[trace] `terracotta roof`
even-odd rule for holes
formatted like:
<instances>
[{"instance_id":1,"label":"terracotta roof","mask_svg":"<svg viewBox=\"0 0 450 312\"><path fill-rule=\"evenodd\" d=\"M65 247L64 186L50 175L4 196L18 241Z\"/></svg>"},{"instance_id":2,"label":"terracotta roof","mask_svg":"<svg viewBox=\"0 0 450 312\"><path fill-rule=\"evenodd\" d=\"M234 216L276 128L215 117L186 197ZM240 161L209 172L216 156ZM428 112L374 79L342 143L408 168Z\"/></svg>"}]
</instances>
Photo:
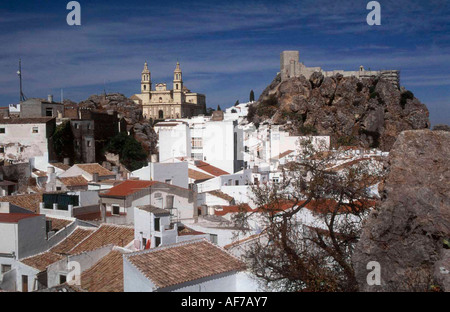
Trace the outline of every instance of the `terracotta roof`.
<instances>
[{"instance_id":1,"label":"terracotta roof","mask_svg":"<svg viewBox=\"0 0 450 312\"><path fill-rule=\"evenodd\" d=\"M32 168L32 173L39 177L47 177L47 172L39 170L35 168L33 170Z\"/></svg>"},{"instance_id":2,"label":"terracotta roof","mask_svg":"<svg viewBox=\"0 0 450 312\"><path fill-rule=\"evenodd\" d=\"M233 197L220 191L217 190L206 192L212 195L223 199L228 201L229 202L233 201L234 199Z\"/></svg>"},{"instance_id":3,"label":"terracotta roof","mask_svg":"<svg viewBox=\"0 0 450 312\"><path fill-rule=\"evenodd\" d=\"M154 214L155 215L170 215L170 211L168 210L163 209L156 207L152 205L146 205L144 206L139 206L137 207L138 209L146 211Z\"/></svg>"},{"instance_id":4,"label":"terracotta roof","mask_svg":"<svg viewBox=\"0 0 450 312\"><path fill-rule=\"evenodd\" d=\"M273 160L277 160L282 158L294 152L294 150L288 150L272 158Z\"/></svg>"},{"instance_id":5,"label":"terracotta roof","mask_svg":"<svg viewBox=\"0 0 450 312\"><path fill-rule=\"evenodd\" d=\"M229 173L219 168L213 166L203 161L197 160L195 162L195 166L200 169L212 175L217 176L225 175L229 174Z\"/></svg>"},{"instance_id":6,"label":"terracotta roof","mask_svg":"<svg viewBox=\"0 0 450 312\"><path fill-rule=\"evenodd\" d=\"M189 178L196 180L205 180L210 179L215 177L210 175L209 175L199 171L191 169L188 169L188 174Z\"/></svg>"},{"instance_id":7,"label":"terracotta roof","mask_svg":"<svg viewBox=\"0 0 450 312\"><path fill-rule=\"evenodd\" d=\"M165 247L156 248L146 251L125 255L129 262L133 265L158 288L163 288L180 284L219 274L240 270L244 269L244 264L221 248L205 240L181 243Z\"/></svg>"},{"instance_id":8,"label":"terracotta roof","mask_svg":"<svg viewBox=\"0 0 450 312\"><path fill-rule=\"evenodd\" d=\"M42 195L43 194L26 194L24 195L17 195L0 197L0 202L8 202L16 206L26 209L30 211L39 213L39 203L43 202Z\"/></svg>"},{"instance_id":9,"label":"terracotta roof","mask_svg":"<svg viewBox=\"0 0 450 312\"><path fill-rule=\"evenodd\" d=\"M64 257L55 253L49 251L30 257L21 260L21 262L29 266L37 269L40 271L44 271L50 265L58 261L63 259Z\"/></svg>"},{"instance_id":10,"label":"terracotta roof","mask_svg":"<svg viewBox=\"0 0 450 312\"><path fill-rule=\"evenodd\" d=\"M0 223L17 223L21 220L34 217L39 216L38 214L26 213L0 213Z\"/></svg>"},{"instance_id":11,"label":"terracotta roof","mask_svg":"<svg viewBox=\"0 0 450 312\"><path fill-rule=\"evenodd\" d=\"M78 254L87 251L91 251L110 244L121 247L125 247L134 240L134 228L132 227L109 224L102 224L99 228L79 244L69 251L72 254Z\"/></svg>"},{"instance_id":12,"label":"terracotta roof","mask_svg":"<svg viewBox=\"0 0 450 312\"><path fill-rule=\"evenodd\" d=\"M71 254L68 252L94 232L96 230L93 228L87 228L77 227L69 236L51 249L49 250L51 251L58 254Z\"/></svg>"},{"instance_id":13,"label":"terracotta roof","mask_svg":"<svg viewBox=\"0 0 450 312\"><path fill-rule=\"evenodd\" d=\"M83 176L79 175L81 176L67 177L60 177L58 178L61 182L62 183L67 186L87 186L88 184L88 182Z\"/></svg>"},{"instance_id":14,"label":"terracotta roof","mask_svg":"<svg viewBox=\"0 0 450 312\"><path fill-rule=\"evenodd\" d=\"M87 221L94 221L101 220L101 212L99 211L90 213L77 214L75 217L80 220Z\"/></svg>"},{"instance_id":15,"label":"terracotta roof","mask_svg":"<svg viewBox=\"0 0 450 312\"><path fill-rule=\"evenodd\" d=\"M247 212L251 212L253 211L248 204L244 204L242 205L223 206L221 206L222 210L215 210L215 215L222 216L227 214L230 213Z\"/></svg>"},{"instance_id":16,"label":"terracotta roof","mask_svg":"<svg viewBox=\"0 0 450 312\"><path fill-rule=\"evenodd\" d=\"M70 169L70 165L67 165L63 163L51 163L49 164L55 167L65 171L69 169Z\"/></svg>"},{"instance_id":17,"label":"terracotta roof","mask_svg":"<svg viewBox=\"0 0 450 312\"><path fill-rule=\"evenodd\" d=\"M123 257L121 252L113 250L89 269L83 272L81 276L81 287L91 292L123 292Z\"/></svg>"},{"instance_id":18,"label":"terracotta roof","mask_svg":"<svg viewBox=\"0 0 450 312\"><path fill-rule=\"evenodd\" d=\"M66 227L74 221L63 219L50 217L48 216L45 218L53 223L51 223L52 227L51 230L54 231L58 231Z\"/></svg>"},{"instance_id":19,"label":"terracotta roof","mask_svg":"<svg viewBox=\"0 0 450 312\"><path fill-rule=\"evenodd\" d=\"M349 204L343 204L338 207L338 203L332 199L321 199L317 200L313 200L306 204L304 208L308 209L313 212L318 213L330 213L338 209L337 212L340 213L348 212L355 209L357 210L361 209L362 210L370 208L375 206L376 202L375 200L358 200L353 203L353 207ZM290 209L295 206L303 205L306 201L293 202L285 200L286 201L279 201L271 205L265 205L262 207L256 209L253 211L264 212L278 212Z\"/></svg>"},{"instance_id":20,"label":"terracotta roof","mask_svg":"<svg viewBox=\"0 0 450 312\"><path fill-rule=\"evenodd\" d=\"M206 234L206 233L194 230L186 226L183 225L178 227L178 234L179 236L190 235L202 235Z\"/></svg>"},{"instance_id":21,"label":"terracotta roof","mask_svg":"<svg viewBox=\"0 0 450 312\"><path fill-rule=\"evenodd\" d=\"M50 117L40 117L38 118L22 118L4 119L0 119L0 124L37 124L46 123L56 118Z\"/></svg>"},{"instance_id":22,"label":"terracotta roof","mask_svg":"<svg viewBox=\"0 0 450 312\"><path fill-rule=\"evenodd\" d=\"M128 196L138 191L146 188L149 187L154 184L158 182L154 181L136 180L135 180L127 180L115 186L110 189L106 192L100 195L103 196L114 196L123 197Z\"/></svg>"},{"instance_id":23,"label":"terracotta roof","mask_svg":"<svg viewBox=\"0 0 450 312\"><path fill-rule=\"evenodd\" d=\"M101 176L113 176L116 174L111 171L103 167L97 163L92 163L88 164L77 164L76 166L90 174L98 173L100 177Z\"/></svg>"}]
</instances>

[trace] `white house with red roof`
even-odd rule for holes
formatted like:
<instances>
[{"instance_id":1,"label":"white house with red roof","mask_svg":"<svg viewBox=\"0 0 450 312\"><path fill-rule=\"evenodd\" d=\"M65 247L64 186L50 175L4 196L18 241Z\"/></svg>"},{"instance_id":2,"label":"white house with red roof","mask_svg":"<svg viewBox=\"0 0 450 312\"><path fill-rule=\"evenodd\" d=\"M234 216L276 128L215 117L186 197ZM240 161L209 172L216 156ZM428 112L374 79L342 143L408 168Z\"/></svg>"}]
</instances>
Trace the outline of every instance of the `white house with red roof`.
<instances>
[{"instance_id":1,"label":"white house with red roof","mask_svg":"<svg viewBox=\"0 0 450 312\"><path fill-rule=\"evenodd\" d=\"M173 185L157 181L128 180L119 184L104 192L100 192L102 214L104 218L108 223L123 224L132 224L134 221L134 207L148 205L152 205L159 208L169 210L174 219L181 220L192 219L198 214L197 209L197 201L195 193L191 190Z\"/></svg>"}]
</instances>

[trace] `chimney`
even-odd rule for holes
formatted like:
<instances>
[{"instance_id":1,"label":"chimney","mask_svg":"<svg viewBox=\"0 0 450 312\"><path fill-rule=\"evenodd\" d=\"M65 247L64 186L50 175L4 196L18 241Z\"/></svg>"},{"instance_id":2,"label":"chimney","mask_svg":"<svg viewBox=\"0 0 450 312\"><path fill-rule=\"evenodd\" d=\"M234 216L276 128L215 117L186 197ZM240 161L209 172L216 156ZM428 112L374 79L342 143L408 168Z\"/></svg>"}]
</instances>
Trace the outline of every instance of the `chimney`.
<instances>
[{"instance_id":1,"label":"chimney","mask_svg":"<svg viewBox=\"0 0 450 312\"><path fill-rule=\"evenodd\" d=\"M70 218L71 217L73 217L73 205L69 204L71 205L68 205L68 210Z\"/></svg>"},{"instance_id":2,"label":"chimney","mask_svg":"<svg viewBox=\"0 0 450 312\"><path fill-rule=\"evenodd\" d=\"M51 95L48 95L48 101L49 103L53 103L53 95L49 94Z\"/></svg>"},{"instance_id":3,"label":"chimney","mask_svg":"<svg viewBox=\"0 0 450 312\"><path fill-rule=\"evenodd\" d=\"M116 174L120 173L119 172L119 170L118 166L113 166L112 168L112 172Z\"/></svg>"},{"instance_id":4,"label":"chimney","mask_svg":"<svg viewBox=\"0 0 450 312\"><path fill-rule=\"evenodd\" d=\"M65 166L66 165L70 165L70 158L64 158L63 162Z\"/></svg>"},{"instance_id":5,"label":"chimney","mask_svg":"<svg viewBox=\"0 0 450 312\"><path fill-rule=\"evenodd\" d=\"M97 173L93 173L93 182L98 182L99 178L99 174L96 172Z\"/></svg>"}]
</instances>

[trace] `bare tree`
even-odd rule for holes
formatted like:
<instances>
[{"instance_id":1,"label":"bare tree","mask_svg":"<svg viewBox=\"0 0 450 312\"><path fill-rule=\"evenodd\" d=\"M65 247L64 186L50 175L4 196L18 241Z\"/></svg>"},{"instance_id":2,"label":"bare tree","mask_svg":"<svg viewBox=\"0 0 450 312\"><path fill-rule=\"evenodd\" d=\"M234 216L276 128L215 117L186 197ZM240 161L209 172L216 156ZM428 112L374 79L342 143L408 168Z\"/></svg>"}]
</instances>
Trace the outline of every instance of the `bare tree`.
<instances>
[{"instance_id":1,"label":"bare tree","mask_svg":"<svg viewBox=\"0 0 450 312\"><path fill-rule=\"evenodd\" d=\"M267 289L279 291L357 291L357 284L351 258L355 244L359 239L362 222L369 212L369 208L374 204L367 191L368 187L376 183L383 174L382 170L374 170L367 161L360 161L340 170L334 170L331 166L336 163L338 153L315 147L309 139L301 142L301 151L298 159L283 166L283 179L278 183L268 183L251 186L254 196L253 200L259 208L251 213L240 213L233 218L236 225L247 230L256 228L253 224L257 224L260 229L260 234L246 250L244 257L250 269L263 283Z\"/></svg>"}]
</instances>

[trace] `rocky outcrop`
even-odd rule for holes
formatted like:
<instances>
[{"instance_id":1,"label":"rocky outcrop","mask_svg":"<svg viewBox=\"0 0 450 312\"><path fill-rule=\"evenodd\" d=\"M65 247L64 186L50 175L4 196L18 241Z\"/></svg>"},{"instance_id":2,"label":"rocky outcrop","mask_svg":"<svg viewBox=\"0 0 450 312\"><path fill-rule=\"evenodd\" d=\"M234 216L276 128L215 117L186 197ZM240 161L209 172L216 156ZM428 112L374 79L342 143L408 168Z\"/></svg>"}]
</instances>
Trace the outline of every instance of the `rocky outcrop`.
<instances>
[{"instance_id":1,"label":"rocky outcrop","mask_svg":"<svg viewBox=\"0 0 450 312\"><path fill-rule=\"evenodd\" d=\"M140 123L135 123L131 129L130 132L137 141L141 143L142 147L147 151L148 155L154 154L158 153L157 147L158 137L154 130L148 122L142 122Z\"/></svg>"},{"instance_id":2,"label":"rocky outcrop","mask_svg":"<svg viewBox=\"0 0 450 312\"><path fill-rule=\"evenodd\" d=\"M86 101L82 101L77 105L81 108L89 108L94 109L98 111L116 111L120 114L127 119L128 123L136 123L142 119L142 107L134 102L134 101L119 93L109 93L111 94L96 95L92 95Z\"/></svg>"},{"instance_id":3,"label":"rocky outcrop","mask_svg":"<svg viewBox=\"0 0 450 312\"><path fill-rule=\"evenodd\" d=\"M385 181L380 205L365 223L360 240L357 245L353 258L354 267L361 291L420 291L441 290L450 291L450 147L450 133L443 131L419 130L401 132L389 155L390 171ZM367 282L368 270L366 266L371 261L378 261L381 269L381 285L369 286Z\"/></svg>"},{"instance_id":4,"label":"rocky outcrop","mask_svg":"<svg viewBox=\"0 0 450 312\"><path fill-rule=\"evenodd\" d=\"M309 80L302 76L281 81L279 74L263 92L257 102L249 111L248 119L256 124L266 121L282 125L296 135L309 134L330 135L335 145L358 145L362 147L374 147L387 151L391 148L399 133L405 130L430 128L428 109L412 93L403 89L400 90L391 83L381 78L377 78L360 80L354 77L344 77L339 74L332 77L324 77L322 73L317 72L312 74Z\"/></svg>"},{"instance_id":5,"label":"rocky outcrop","mask_svg":"<svg viewBox=\"0 0 450 312\"><path fill-rule=\"evenodd\" d=\"M442 124L438 124L433 127L433 130L438 131L450 131L450 126L448 125Z\"/></svg>"}]
</instances>

